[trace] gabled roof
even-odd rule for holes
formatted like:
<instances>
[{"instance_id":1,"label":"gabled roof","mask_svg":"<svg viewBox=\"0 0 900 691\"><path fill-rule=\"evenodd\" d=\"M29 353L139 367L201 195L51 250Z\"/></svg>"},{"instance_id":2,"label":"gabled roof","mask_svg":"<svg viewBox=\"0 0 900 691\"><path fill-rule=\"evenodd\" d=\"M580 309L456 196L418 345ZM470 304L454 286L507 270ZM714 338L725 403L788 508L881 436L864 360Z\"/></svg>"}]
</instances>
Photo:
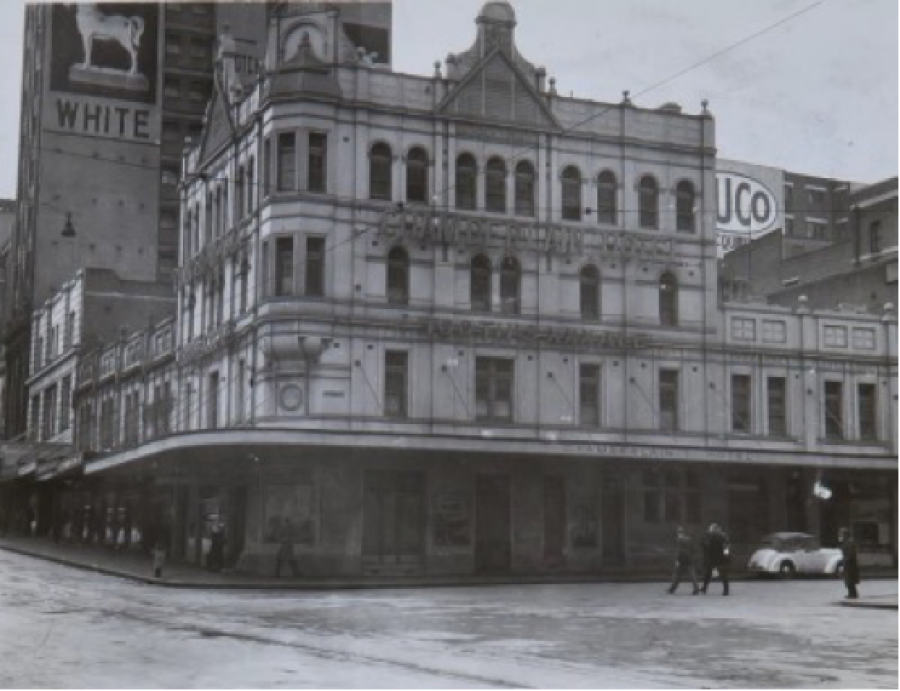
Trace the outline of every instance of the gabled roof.
<instances>
[{"instance_id":1,"label":"gabled roof","mask_svg":"<svg viewBox=\"0 0 900 691\"><path fill-rule=\"evenodd\" d=\"M500 46L495 46L480 62L476 63L461 81L450 92L436 110L440 114L488 120L495 124L499 122L560 129L560 125L537 90L529 81L508 54Z\"/></svg>"}]
</instances>

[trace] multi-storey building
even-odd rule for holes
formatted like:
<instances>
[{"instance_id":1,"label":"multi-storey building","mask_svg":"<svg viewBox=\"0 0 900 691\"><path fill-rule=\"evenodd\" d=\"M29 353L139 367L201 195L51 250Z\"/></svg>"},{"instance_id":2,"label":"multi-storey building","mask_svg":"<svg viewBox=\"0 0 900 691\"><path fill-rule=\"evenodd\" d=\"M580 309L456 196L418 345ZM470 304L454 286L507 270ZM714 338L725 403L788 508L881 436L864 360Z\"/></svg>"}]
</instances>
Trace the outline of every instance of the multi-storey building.
<instances>
[{"instance_id":1,"label":"multi-storey building","mask_svg":"<svg viewBox=\"0 0 900 691\"><path fill-rule=\"evenodd\" d=\"M127 515L150 540L166 539L174 557L200 561L213 524L225 525L230 558L242 569L268 572L281 542L292 541L305 574L590 572L666 565L676 524L697 532L713 520L727 525L739 554L770 529L810 530L833 542L838 524L854 524L866 549L896 553L896 317L812 311L801 301L790 307L719 304L717 286L714 119L705 104L693 115L671 105L656 109L559 96L544 69L530 64L515 47L515 15L507 2L487 2L478 17L476 43L424 77L381 69L340 30L327 8L281 8L270 24L265 74L252 86L224 78L200 142L184 155L176 322L135 336L134 343L162 344L134 361L112 344L83 365L77 380L77 443L89 453L82 486L93 512L82 524ZM815 485L828 485L832 499L817 499ZM236 71L224 49L221 74Z\"/></svg>"},{"instance_id":2,"label":"multi-storey building","mask_svg":"<svg viewBox=\"0 0 900 691\"><path fill-rule=\"evenodd\" d=\"M806 296L810 308L842 308L880 313L886 303L897 303L897 177L870 185L857 187L849 195L848 227L841 236L802 251L791 251L792 239L779 230L762 236L726 255L722 262L720 274L723 279L723 293L737 293L777 304L794 304L800 295Z\"/></svg>"}]
</instances>

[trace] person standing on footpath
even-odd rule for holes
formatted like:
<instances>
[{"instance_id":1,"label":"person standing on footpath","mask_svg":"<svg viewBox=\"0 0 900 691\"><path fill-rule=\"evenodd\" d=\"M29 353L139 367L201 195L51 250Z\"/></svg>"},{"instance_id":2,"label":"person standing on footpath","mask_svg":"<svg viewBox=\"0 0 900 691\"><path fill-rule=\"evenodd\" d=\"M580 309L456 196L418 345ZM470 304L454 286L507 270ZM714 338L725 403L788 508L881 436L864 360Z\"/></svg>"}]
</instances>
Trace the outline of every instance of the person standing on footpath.
<instances>
[{"instance_id":1,"label":"person standing on footpath","mask_svg":"<svg viewBox=\"0 0 900 691\"><path fill-rule=\"evenodd\" d=\"M723 587L723 596L729 596L729 574L730 550L727 536L718 524L712 523L703 539L703 548L705 572L701 592L705 595L712 577L713 570L717 570L722 581Z\"/></svg>"},{"instance_id":2,"label":"person standing on footpath","mask_svg":"<svg viewBox=\"0 0 900 691\"><path fill-rule=\"evenodd\" d=\"M667 593L673 594L677 588L683 575L687 572L690 576L693 587L692 595L698 595L699 591L694 564L694 551L693 542L690 537L680 525L677 529L676 544L676 558L672 581Z\"/></svg>"},{"instance_id":3,"label":"person standing on footpath","mask_svg":"<svg viewBox=\"0 0 900 691\"><path fill-rule=\"evenodd\" d=\"M847 589L846 599L858 599L858 595L857 586L860 582L860 575L858 561L857 545L850 529L844 527L839 530L838 537L843 558L843 570L844 582Z\"/></svg>"},{"instance_id":4,"label":"person standing on footpath","mask_svg":"<svg viewBox=\"0 0 900 691\"><path fill-rule=\"evenodd\" d=\"M293 530L291 522L289 518L285 518L282 524L280 534L280 546L276 558L276 564L275 577L280 578L282 568L285 563L289 564L294 576L296 577L301 575L294 555Z\"/></svg>"},{"instance_id":5,"label":"person standing on footpath","mask_svg":"<svg viewBox=\"0 0 900 691\"><path fill-rule=\"evenodd\" d=\"M166 550L161 540L157 540L153 549L153 559L152 563L153 567L153 573L155 578L160 579L163 577L163 569L166 557Z\"/></svg>"}]
</instances>

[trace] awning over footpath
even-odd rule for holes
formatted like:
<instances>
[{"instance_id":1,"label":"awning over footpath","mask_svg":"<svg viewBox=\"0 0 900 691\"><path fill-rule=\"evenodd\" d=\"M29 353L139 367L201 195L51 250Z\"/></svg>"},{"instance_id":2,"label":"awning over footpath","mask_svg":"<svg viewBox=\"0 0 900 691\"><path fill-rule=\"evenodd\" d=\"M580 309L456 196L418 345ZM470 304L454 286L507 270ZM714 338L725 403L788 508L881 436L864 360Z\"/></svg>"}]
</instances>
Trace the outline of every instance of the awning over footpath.
<instances>
[{"instance_id":1,"label":"awning over footpath","mask_svg":"<svg viewBox=\"0 0 900 691\"><path fill-rule=\"evenodd\" d=\"M16 441L0 443L0 482L8 482L28 478L35 478L39 480L47 480L55 477L59 463L73 454L72 446L68 444Z\"/></svg>"}]
</instances>

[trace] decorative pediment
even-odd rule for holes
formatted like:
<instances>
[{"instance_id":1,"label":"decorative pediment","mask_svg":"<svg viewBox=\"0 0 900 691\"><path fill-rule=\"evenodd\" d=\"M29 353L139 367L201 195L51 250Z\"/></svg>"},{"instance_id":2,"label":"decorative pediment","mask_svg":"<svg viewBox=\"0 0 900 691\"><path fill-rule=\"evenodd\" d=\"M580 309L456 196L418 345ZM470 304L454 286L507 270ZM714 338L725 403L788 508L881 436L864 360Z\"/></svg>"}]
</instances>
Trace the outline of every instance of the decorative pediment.
<instances>
[{"instance_id":1,"label":"decorative pediment","mask_svg":"<svg viewBox=\"0 0 900 691\"><path fill-rule=\"evenodd\" d=\"M447 115L540 127L560 128L558 123L539 92L522 73L504 49L498 45L479 63L475 64L438 107L438 113Z\"/></svg>"}]
</instances>

